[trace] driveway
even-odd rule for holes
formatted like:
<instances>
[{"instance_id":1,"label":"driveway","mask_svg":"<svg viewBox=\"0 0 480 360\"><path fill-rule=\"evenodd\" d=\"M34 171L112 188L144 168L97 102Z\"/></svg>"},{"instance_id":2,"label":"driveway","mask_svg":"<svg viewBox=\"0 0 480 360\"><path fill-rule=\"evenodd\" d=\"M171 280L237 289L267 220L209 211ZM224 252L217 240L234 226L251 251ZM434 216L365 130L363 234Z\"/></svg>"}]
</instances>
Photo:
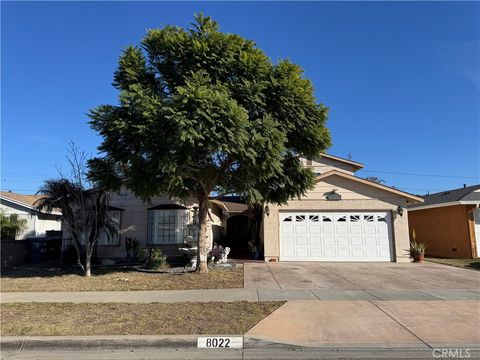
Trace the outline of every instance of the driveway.
<instances>
[{"instance_id":1,"label":"driveway","mask_svg":"<svg viewBox=\"0 0 480 360\"><path fill-rule=\"evenodd\" d=\"M401 290L424 290L439 291L453 289L480 289L480 272L473 270L465 269L433 263L335 263L313 262L281 262L277 263L244 263L244 288L269 289L317 289L340 290L386 290L390 291Z\"/></svg>"}]
</instances>

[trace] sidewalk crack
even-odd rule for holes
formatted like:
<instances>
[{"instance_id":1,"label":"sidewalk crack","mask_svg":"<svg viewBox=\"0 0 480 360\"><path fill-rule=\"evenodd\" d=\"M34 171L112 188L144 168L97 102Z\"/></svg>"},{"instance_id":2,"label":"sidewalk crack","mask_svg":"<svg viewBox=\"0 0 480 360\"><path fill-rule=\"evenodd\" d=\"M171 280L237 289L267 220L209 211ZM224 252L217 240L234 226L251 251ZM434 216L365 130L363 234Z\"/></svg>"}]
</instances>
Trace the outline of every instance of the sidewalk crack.
<instances>
[{"instance_id":1,"label":"sidewalk crack","mask_svg":"<svg viewBox=\"0 0 480 360\"><path fill-rule=\"evenodd\" d=\"M401 326L403 328L409 333L413 336L420 341L430 349L433 349L427 342L422 339L400 322L387 312L372 301L369 301L371 304L381 311L395 322Z\"/></svg>"},{"instance_id":2,"label":"sidewalk crack","mask_svg":"<svg viewBox=\"0 0 480 360\"><path fill-rule=\"evenodd\" d=\"M279 288L280 289L282 289L282 286L281 288L280 284L275 276L268 263L267 261L266 263L267 267L275 281Z\"/></svg>"}]
</instances>

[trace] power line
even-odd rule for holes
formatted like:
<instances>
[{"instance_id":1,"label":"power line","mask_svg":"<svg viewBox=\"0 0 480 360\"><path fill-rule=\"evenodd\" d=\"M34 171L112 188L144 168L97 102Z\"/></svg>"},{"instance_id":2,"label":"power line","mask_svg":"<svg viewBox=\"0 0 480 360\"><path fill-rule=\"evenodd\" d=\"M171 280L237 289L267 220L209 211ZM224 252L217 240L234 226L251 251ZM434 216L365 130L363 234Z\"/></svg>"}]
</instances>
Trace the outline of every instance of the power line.
<instances>
[{"instance_id":1,"label":"power line","mask_svg":"<svg viewBox=\"0 0 480 360\"><path fill-rule=\"evenodd\" d=\"M448 178L469 179L480 179L480 176L475 177L469 176L458 176L448 175L428 174L410 173L394 172L386 171L366 170L361 170L362 172L377 173L393 174L397 175L416 176L431 177Z\"/></svg>"}]
</instances>

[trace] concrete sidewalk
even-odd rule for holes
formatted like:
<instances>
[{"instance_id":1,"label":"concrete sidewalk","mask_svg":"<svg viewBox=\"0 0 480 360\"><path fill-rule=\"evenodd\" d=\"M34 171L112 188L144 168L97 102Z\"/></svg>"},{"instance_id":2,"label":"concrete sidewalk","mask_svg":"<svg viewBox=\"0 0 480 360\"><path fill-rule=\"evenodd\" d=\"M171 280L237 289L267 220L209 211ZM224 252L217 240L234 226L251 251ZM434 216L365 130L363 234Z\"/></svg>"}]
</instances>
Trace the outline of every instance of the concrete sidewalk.
<instances>
[{"instance_id":1,"label":"concrete sidewalk","mask_svg":"<svg viewBox=\"0 0 480 360\"><path fill-rule=\"evenodd\" d=\"M478 301L303 301L289 301L257 324L245 334L245 343L251 347L255 346L278 344L313 348L381 348L431 348L480 347L480 305Z\"/></svg>"},{"instance_id":2,"label":"concrete sidewalk","mask_svg":"<svg viewBox=\"0 0 480 360\"><path fill-rule=\"evenodd\" d=\"M404 300L480 300L480 289L474 289L390 290L340 290L318 289L246 289L239 288L235 289L182 290L143 291L106 291L84 292L12 292L0 294L1 303L26 302L48 302L97 303L115 302L134 303L147 303L156 302L169 303L190 301L191 302L210 302L215 301L222 302L245 301L255 302L260 301L316 300L347 300L351 301L374 300L383 300L387 301Z\"/></svg>"}]
</instances>

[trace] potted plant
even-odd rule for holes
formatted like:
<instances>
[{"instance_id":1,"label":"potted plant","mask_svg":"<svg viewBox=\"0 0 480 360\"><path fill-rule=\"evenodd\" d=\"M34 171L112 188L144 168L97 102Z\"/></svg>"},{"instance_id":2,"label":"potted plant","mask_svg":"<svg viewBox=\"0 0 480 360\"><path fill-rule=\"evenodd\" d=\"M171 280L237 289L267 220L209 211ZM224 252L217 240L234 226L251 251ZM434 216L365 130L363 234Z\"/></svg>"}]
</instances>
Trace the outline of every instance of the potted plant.
<instances>
[{"instance_id":1,"label":"potted plant","mask_svg":"<svg viewBox=\"0 0 480 360\"><path fill-rule=\"evenodd\" d=\"M414 240L410 242L410 254L413 259L414 262L423 262L426 247L427 247L425 243L418 243Z\"/></svg>"},{"instance_id":2,"label":"potted plant","mask_svg":"<svg viewBox=\"0 0 480 360\"><path fill-rule=\"evenodd\" d=\"M249 241L251 242L248 242L248 246L250 254L251 259L254 260L259 260L260 258L260 252L257 243L253 241Z\"/></svg>"}]
</instances>

